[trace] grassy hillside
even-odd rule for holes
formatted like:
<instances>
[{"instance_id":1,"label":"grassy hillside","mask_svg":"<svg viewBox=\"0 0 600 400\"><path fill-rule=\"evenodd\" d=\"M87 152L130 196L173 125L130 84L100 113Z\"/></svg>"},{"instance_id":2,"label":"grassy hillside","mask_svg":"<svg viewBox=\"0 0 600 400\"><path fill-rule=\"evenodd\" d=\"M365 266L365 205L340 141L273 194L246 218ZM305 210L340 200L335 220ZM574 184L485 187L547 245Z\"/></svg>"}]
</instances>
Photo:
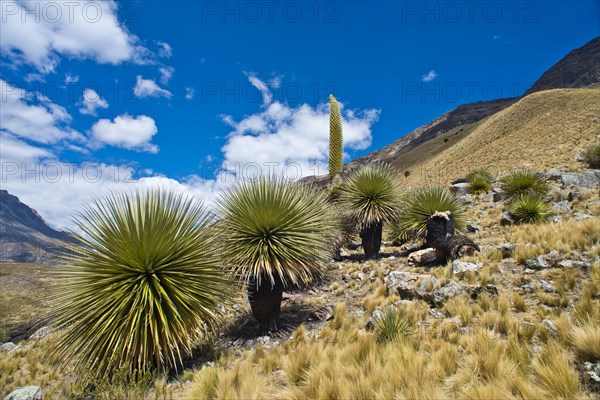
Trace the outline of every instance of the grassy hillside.
<instances>
[{"instance_id":1,"label":"grassy hillside","mask_svg":"<svg viewBox=\"0 0 600 400\"><path fill-rule=\"evenodd\" d=\"M502 174L512 169L525 166L538 170L544 170L553 167L575 170L581 169L583 165L575 160L579 150L596 142L600 133L600 87L586 89L559 89L535 93L524 98L512 106L476 124L456 128L412 150L391 162L400 171L410 171L410 176L401 179L408 186L421 186L427 184L446 184L453 179L464 176L471 170L486 167L495 173Z\"/></svg>"}]
</instances>

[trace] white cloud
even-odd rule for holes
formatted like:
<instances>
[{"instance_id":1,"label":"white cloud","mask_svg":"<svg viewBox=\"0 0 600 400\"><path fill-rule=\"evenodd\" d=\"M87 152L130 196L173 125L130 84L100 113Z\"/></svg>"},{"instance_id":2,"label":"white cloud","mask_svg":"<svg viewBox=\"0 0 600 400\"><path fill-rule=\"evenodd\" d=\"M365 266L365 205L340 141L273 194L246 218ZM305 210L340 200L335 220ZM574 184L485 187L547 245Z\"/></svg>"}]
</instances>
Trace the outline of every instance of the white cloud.
<instances>
[{"instance_id":1,"label":"white cloud","mask_svg":"<svg viewBox=\"0 0 600 400\"><path fill-rule=\"evenodd\" d=\"M133 117L126 114L115 117L113 121L106 119L101 119L92 126L91 131L91 138L95 147L100 147L105 144L130 150L157 153L159 149L156 145L151 143L152 138L158 132L154 119L144 115Z\"/></svg>"},{"instance_id":2,"label":"white cloud","mask_svg":"<svg viewBox=\"0 0 600 400\"><path fill-rule=\"evenodd\" d=\"M82 114L96 116L97 114L97 109L105 109L109 107L108 102L99 95L94 89L86 88L83 93L82 100L80 103L81 106L78 111Z\"/></svg>"},{"instance_id":3,"label":"white cloud","mask_svg":"<svg viewBox=\"0 0 600 400\"><path fill-rule=\"evenodd\" d=\"M159 71L161 75L160 80L161 83L166 84L170 81L175 70L174 68L169 66L170 67L161 67L160 66Z\"/></svg>"},{"instance_id":4,"label":"white cloud","mask_svg":"<svg viewBox=\"0 0 600 400\"><path fill-rule=\"evenodd\" d=\"M273 166L273 171L282 173L284 164L294 168L286 174L291 178L326 173L329 145L329 110L327 104L321 104L314 108L306 104L294 108L276 101L262 111L247 117L236 123L231 116L222 116L223 121L235 128L230 134L227 142L223 148L225 170L234 173L243 172L249 166L258 164L264 173ZM371 144L371 126L378 120L379 110L370 109L359 111L345 111L342 104L344 144L349 149L365 149Z\"/></svg>"},{"instance_id":5,"label":"white cloud","mask_svg":"<svg viewBox=\"0 0 600 400\"><path fill-rule=\"evenodd\" d=\"M422 76L422 81L425 82L429 82L435 80L438 75L438 73L434 70L430 70L427 74Z\"/></svg>"},{"instance_id":6,"label":"white cloud","mask_svg":"<svg viewBox=\"0 0 600 400\"><path fill-rule=\"evenodd\" d=\"M22 163L35 163L42 159L50 158L54 158L55 156L52 152L46 149L38 147L35 147L21 140L15 138L6 132L0 130L0 159L3 165L2 170L3 175L2 179L4 182L4 175L10 168L8 164L20 165Z\"/></svg>"},{"instance_id":7,"label":"white cloud","mask_svg":"<svg viewBox=\"0 0 600 400\"><path fill-rule=\"evenodd\" d=\"M172 56L172 47L167 43L163 41L157 41L156 43L159 47L158 53L159 57L166 58L171 58Z\"/></svg>"},{"instance_id":8,"label":"white cloud","mask_svg":"<svg viewBox=\"0 0 600 400\"><path fill-rule=\"evenodd\" d=\"M67 85L79 82L79 78L80 79L78 75L73 75L69 73L68 72L65 76L64 84Z\"/></svg>"},{"instance_id":9,"label":"white cloud","mask_svg":"<svg viewBox=\"0 0 600 400\"><path fill-rule=\"evenodd\" d=\"M257 77L254 73L250 72L245 72L246 75L251 85L255 87L261 93L263 100L263 105L266 105L272 102L273 98L269 85ZM280 82L275 81L276 87L278 87Z\"/></svg>"},{"instance_id":10,"label":"white cloud","mask_svg":"<svg viewBox=\"0 0 600 400\"><path fill-rule=\"evenodd\" d=\"M186 92L185 97L187 100L191 100L193 99L195 95L195 91L194 88L190 87L186 87L185 90Z\"/></svg>"},{"instance_id":11,"label":"white cloud","mask_svg":"<svg viewBox=\"0 0 600 400\"><path fill-rule=\"evenodd\" d=\"M72 118L64 108L52 102L46 97L38 93L26 91L15 87L3 80L0 80L0 99L1 103L0 112L0 130L21 138L41 143L56 143L62 140L83 140L83 136L69 127Z\"/></svg>"},{"instance_id":12,"label":"white cloud","mask_svg":"<svg viewBox=\"0 0 600 400\"><path fill-rule=\"evenodd\" d=\"M11 0L5 0L1 3L3 20L0 26L0 47L5 55L15 63L26 63L34 66L41 72L46 73L54 71L61 56L83 59L90 59L103 64L118 64L125 61L144 62L144 58L148 56L148 50L141 46L138 39L129 33L125 27L119 23L116 12L118 5L114 0L94 1L95 0L42 2L38 1L27 2Z\"/></svg>"},{"instance_id":13,"label":"white cloud","mask_svg":"<svg viewBox=\"0 0 600 400\"><path fill-rule=\"evenodd\" d=\"M50 159L41 163L32 164L23 162L16 165L16 169L12 169L3 178L2 188L19 197L21 201L35 209L51 225L60 228L74 228L71 218L94 199L112 192L128 192L153 188L162 188L187 195L210 205L222 184L213 180L204 180L197 176L193 175L177 180L162 176L146 176L136 179L137 165L132 163L118 164L90 163L72 164ZM31 171L39 171L33 175Z\"/></svg>"},{"instance_id":14,"label":"white cloud","mask_svg":"<svg viewBox=\"0 0 600 400\"><path fill-rule=\"evenodd\" d=\"M172 94L171 92L158 86L154 80L150 79L143 79L141 75L136 76L136 85L134 89L134 93L138 98L151 97L162 97L171 98Z\"/></svg>"}]
</instances>

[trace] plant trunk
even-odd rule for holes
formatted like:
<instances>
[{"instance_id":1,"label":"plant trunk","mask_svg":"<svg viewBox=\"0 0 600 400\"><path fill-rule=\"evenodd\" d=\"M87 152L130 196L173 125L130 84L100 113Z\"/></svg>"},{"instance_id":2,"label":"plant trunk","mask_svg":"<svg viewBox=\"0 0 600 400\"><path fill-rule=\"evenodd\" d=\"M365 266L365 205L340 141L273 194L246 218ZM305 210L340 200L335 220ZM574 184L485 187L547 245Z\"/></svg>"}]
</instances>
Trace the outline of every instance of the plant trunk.
<instances>
[{"instance_id":1,"label":"plant trunk","mask_svg":"<svg viewBox=\"0 0 600 400\"><path fill-rule=\"evenodd\" d=\"M479 246L469 238L459 232L455 232L454 225L454 220L452 214L448 212L441 213L437 212L428 219L427 224L427 229L426 246L435 249L438 263L444 263L449 259L456 259L464 255L471 255L476 251L480 251Z\"/></svg>"},{"instance_id":2,"label":"plant trunk","mask_svg":"<svg viewBox=\"0 0 600 400\"><path fill-rule=\"evenodd\" d=\"M361 228L360 232L360 236L362 240L362 244L365 255L367 259L374 259L378 257L381 245L383 223L380 221L373 223L369 224Z\"/></svg>"},{"instance_id":3,"label":"plant trunk","mask_svg":"<svg viewBox=\"0 0 600 400\"><path fill-rule=\"evenodd\" d=\"M263 275L260 280L253 277L248 283L247 292L248 290L248 297L254 318L259 322L260 328L262 332L274 331L278 330L280 310L282 299L283 290L284 286L281 280L278 276L274 277L276 282L272 282L269 276Z\"/></svg>"}]
</instances>

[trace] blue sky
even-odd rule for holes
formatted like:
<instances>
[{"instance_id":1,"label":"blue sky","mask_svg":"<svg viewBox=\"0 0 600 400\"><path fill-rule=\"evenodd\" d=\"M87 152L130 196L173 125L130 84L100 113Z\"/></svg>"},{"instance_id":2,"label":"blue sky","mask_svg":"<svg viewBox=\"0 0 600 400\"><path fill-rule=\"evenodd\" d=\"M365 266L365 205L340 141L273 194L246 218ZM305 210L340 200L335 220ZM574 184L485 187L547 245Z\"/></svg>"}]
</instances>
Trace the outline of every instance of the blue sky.
<instances>
[{"instance_id":1,"label":"blue sky","mask_svg":"<svg viewBox=\"0 0 600 400\"><path fill-rule=\"evenodd\" d=\"M386 145L462 103L521 95L543 72L569 52L599 35L599 1L480 1L464 2L442 1L324 1L236 2L204 1L31 1L26 3L1 0L1 51L2 109L0 127L2 142L2 186L35 208L53 225L69 226L68 217L92 196L127 185L170 186L208 200L223 187L221 183L260 166L293 165L288 175L306 175L326 169L328 119L327 96L331 92L343 103L346 161Z\"/></svg>"}]
</instances>

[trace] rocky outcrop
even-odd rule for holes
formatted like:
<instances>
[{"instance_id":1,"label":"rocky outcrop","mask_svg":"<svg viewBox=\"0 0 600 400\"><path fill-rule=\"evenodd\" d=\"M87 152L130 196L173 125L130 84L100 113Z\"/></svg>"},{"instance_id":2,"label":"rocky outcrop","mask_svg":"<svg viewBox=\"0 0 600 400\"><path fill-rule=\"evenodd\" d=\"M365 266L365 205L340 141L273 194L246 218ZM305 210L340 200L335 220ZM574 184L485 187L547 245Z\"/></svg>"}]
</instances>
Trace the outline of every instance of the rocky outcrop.
<instances>
[{"instance_id":1,"label":"rocky outcrop","mask_svg":"<svg viewBox=\"0 0 600 400\"><path fill-rule=\"evenodd\" d=\"M20 387L14 390L3 399L5 400L42 400L42 389L38 386L27 386L23 387Z\"/></svg>"}]
</instances>

